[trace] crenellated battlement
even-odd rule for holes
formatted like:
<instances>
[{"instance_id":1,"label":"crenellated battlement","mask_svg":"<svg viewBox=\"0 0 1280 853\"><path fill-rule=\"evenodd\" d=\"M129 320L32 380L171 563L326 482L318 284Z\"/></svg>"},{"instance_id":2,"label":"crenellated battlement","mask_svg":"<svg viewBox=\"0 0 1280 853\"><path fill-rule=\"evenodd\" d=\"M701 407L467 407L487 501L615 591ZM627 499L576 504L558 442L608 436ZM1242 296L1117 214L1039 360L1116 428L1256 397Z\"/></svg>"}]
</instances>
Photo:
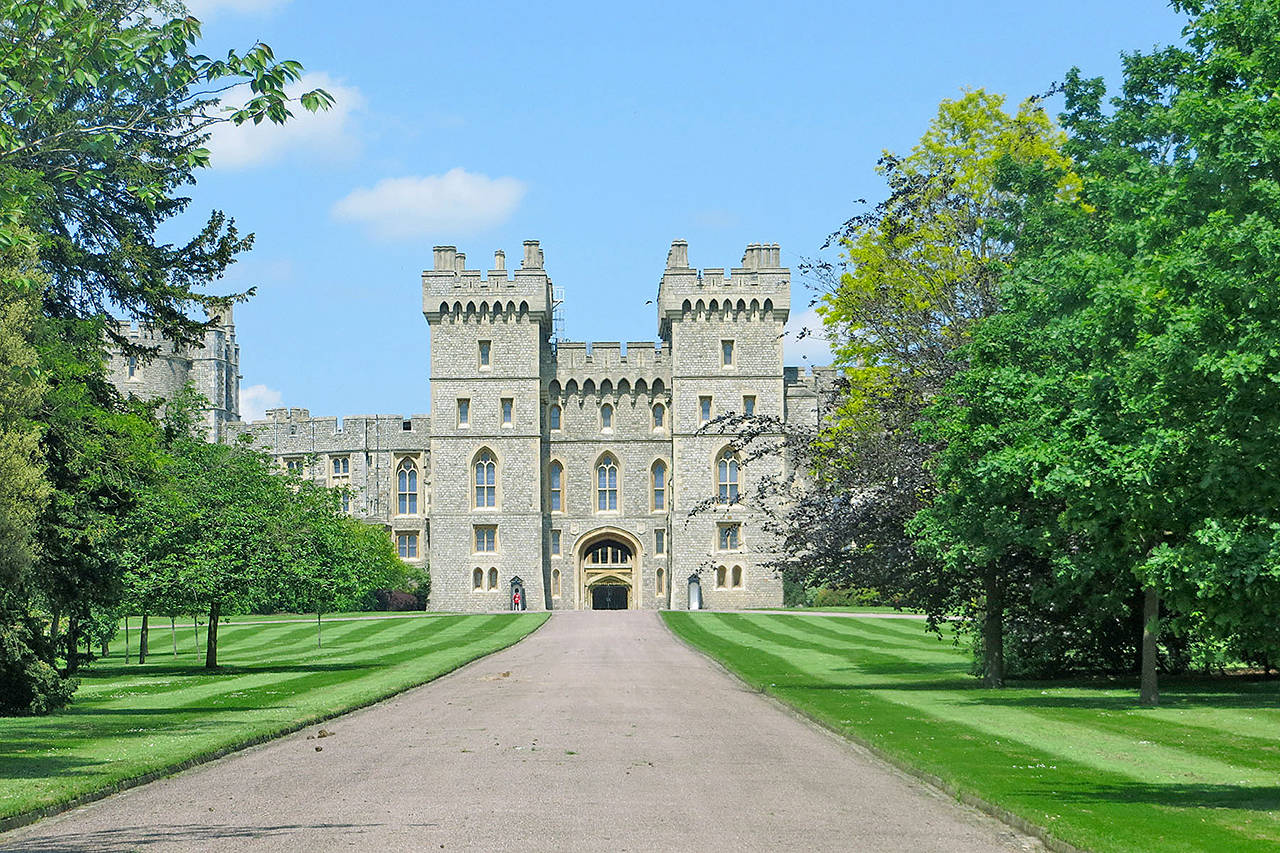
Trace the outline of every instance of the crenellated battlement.
<instances>
[{"instance_id":1,"label":"crenellated battlement","mask_svg":"<svg viewBox=\"0 0 1280 853\"><path fill-rule=\"evenodd\" d=\"M660 285L658 303L660 330L664 338L668 336L670 322L675 319L723 319L727 316L736 320L766 318L786 323L790 307L790 270L781 266L779 244L749 244L746 248L740 266L727 272L722 268L695 269L689 266L687 243L681 239L672 243Z\"/></svg>"},{"instance_id":2,"label":"crenellated battlement","mask_svg":"<svg viewBox=\"0 0 1280 853\"><path fill-rule=\"evenodd\" d=\"M545 272L543 252L537 240L524 242L524 255L520 266L509 277L503 250L495 251L493 268L486 272L466 268L466 253L458 252L456 246L436 246L433 250L433 268L422 272L423 311L429 322L437 322L445 318L459 319L477 315L532 315L534 319L549 322L552 306L551 280Z\"/></svg>"}]
</instances>

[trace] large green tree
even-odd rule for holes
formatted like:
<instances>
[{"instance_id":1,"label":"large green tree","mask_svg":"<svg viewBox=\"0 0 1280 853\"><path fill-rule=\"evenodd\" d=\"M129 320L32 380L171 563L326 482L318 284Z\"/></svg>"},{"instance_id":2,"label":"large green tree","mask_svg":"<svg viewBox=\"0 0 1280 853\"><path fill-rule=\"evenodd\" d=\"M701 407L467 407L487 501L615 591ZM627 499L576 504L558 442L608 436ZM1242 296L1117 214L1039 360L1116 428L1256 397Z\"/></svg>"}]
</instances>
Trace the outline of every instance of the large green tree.
<instances>
[{"instance_id":1,"label":"large green tree","mask_svg":"<svg viewBox=\"0 0 1280 853\"><path fill-rule=\"evenodd\" d=\"M1042 191L1032 206L1004 294L1006 313L978 328L968 367L931 418L948 442L940 467L943 496L920 520L937 546L966 554L975 563L999 562L1027 548L1050 562L1061 579L1133 579L1143 587L1142 700L1155 704L1160 599L1171 605L1175 623L1276 654L1280 590L1280 183L1280 8L1274 0L1217 0L1172 4L1192 16L1183 45L1125 57L1123 87L1108 102L1102 81L1069 74L1063 123L1086 207L1066 207ZM1001 525L977 525L979 506L1026 506L1025 496L1041 511L1011 516Z\"/></svg>"}]
</instances>

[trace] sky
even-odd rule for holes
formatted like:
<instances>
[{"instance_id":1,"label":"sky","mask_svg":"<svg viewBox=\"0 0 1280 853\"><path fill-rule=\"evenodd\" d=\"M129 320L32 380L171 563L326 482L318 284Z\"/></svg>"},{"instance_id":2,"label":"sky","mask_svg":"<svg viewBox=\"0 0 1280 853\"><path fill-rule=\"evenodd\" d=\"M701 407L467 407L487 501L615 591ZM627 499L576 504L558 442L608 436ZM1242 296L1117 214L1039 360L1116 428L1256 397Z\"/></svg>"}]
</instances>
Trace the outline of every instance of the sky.
<instances>
[{"instance_id":1,"label":"sky","mask_svg":"<svg viewBox=\"0 0 1280 853\"><path fill-rule=\"evenodd\" d=\"M277 405L309 408L314 415L409 414L428 412L428 329L421 312L421 271L432 264L432 245L457 245L474 268L488 269L499 247L516 267L524 239L540 239L548 273L564 294L565 337L573 341L652 340L658 335L653 299L672 239L687 239L692 267L737 267L747 243L780 243L785 267L818 256L828 234L885 192L874 165L884 150L907 152L925 131L940 101L980 87L1018 99L1045 91L1074 66L1117 85L1123 53L1178 41L1185 20L1159 0L1035 0L854 2L424 3L407 0L188 0L204 24L201 51L213 55L261 41L307 67L302 89L322 86L337 98L333 110L276 126L223 128L209 142L213 162L191 189L192 207L165 235L176 243L218 208L257 240L216 289L257 291L236 310L245 420ZM823 364L830 358L824 340L786 338L787 364ZM794 273L791 328L816 327L810 288Z\"/></svg>"}]
</instances>

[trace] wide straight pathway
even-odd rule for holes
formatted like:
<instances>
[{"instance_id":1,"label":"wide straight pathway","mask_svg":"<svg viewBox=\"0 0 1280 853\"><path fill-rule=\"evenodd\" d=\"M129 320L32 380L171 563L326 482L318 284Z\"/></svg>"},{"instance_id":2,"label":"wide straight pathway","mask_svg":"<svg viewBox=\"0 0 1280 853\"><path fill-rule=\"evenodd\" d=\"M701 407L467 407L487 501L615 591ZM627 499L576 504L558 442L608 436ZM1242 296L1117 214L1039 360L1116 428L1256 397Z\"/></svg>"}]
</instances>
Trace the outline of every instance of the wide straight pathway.
<instances>
[{"instance_id":1,"label":"wide straight pathway","mask_svg":"<svg viewBox=\"0 0 1280 853\"><path fill-rule=\"evenodd\" d=\"M186 851L471 850L838 850L981 851L1038 849L1036 845L989 818L956 803L779 708L673 638L653 612L561 612L522 643L385 702L327 723L334 736L317 739L313 728L0 836L0 850Z\"/></svg>"}]
</instances>

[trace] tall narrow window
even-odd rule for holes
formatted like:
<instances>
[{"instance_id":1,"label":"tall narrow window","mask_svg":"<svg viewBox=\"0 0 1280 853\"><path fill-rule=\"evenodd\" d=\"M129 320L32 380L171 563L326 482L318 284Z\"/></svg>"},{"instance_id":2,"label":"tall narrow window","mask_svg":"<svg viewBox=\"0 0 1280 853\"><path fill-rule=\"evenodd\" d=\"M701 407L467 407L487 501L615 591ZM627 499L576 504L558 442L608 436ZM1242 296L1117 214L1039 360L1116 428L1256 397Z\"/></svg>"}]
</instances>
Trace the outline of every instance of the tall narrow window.
<instances>
[{"instance_id":1,"label":"tall narrow window","mask_svg":"<svg viewBox=\"0 0 1280 853\"><path fill-rule=\"evenodd\" d=\"M511 426L513 421L513 398L501 398L502 425L506 426Z\"/></svg>"},{"instance_id":2,"label":"tall narrow window","mask_svg":"<svg viewBox=\"0 0 1280 853\"><path fill-rule=\"evenodd\" d=\"M496 526L489 525L481 526L477 525L474 529L474 551L477 553L492 553L496 552Z\"/></svg>"},{"instance_id":3,"label":"tall narrow window","mask_svg":"<svg viewBox=\"0 0 1280 853\"><path fill-rule=\"evenodd\" d=\"M560 406L552 404L549 409L548 418L550 430L557 431L561 429L561 425L562 411Z\"/></svg>"},{"instance_id":4,"label":"tall narrow window","mask_svg":"<svg viewBox=\"0 0 1280 853\"><path fill-rule=\"evenodd\" d=\"M343 513L350 513L350 493L344 490L341 495L341 507Z\"/></svg>"},{"instance_id":5,"label":"tall narrow window","mask_svg":"<svg viewBox=\"0 0 1280 853\"><path fill-rule=\"evenodd\" d=\"M484 368L490 367L491 362L491 341L482 339L479 343L479 367Z\"/></svg>"},{"instance_id":6,"label":"tall narrow window","mask_svg":"<svg viewBox=\"0 0 1280 853\"><path fill-rule=\"evenodd\" d=\"M561 573L559 569L554 569L552 573L552 595L555 599L561 597Z\"/></svg>"},{"instance_id":7,"label":"tall narrow window","mask_svg":"<svg viewBox=\"0 0 1280 853\"><path fill-rule=\"evenodd\" d=\"M722 354L722 365L727 367L734 365L734 340L721 340Z\"/></svg>"},{"instance_id":8,"label":"tall narrow window","mask_svg":"<svg viewBox=\"0 0 1280 853\"><path fill-rule=\"evenodd\" d=\"M753 416L755 411L756 397L753 395L745 395L743 398L743 411L746 416Z\"/></svg>"},{"instance_id":9,"label":"tall narrow window","mask_svg":"<svg viewBox=\"0 0 1280 853\"><path fill-rule=\"evenodd\" d=\"M655 555L664 555L666 542L665 529L658 528L654 531Z\"/></svg>"},{"instance_id":10,"label":"tall narrow window","mask_svg":"<svg viewBox=\"0 0 1280 853\"><path fill-rule=\"evenodd\" d=\"M743 570L741 566L733 566L731 573L731 586L734 588L741 588L743 584Z\"/></svg>"},{"instance_id":11,"label":"tall narrow window","mask_svg":"<svg viewBox=\"0 0 1280 853\"><path fill-rule=\"evenodd\" d=\"M611 455L605 455L601 460L597 469L597 511L613 511L618 509L618 469L616 461Z\"/></svg>"},{"instance_id":12,"label":"tall narrow window","mask_svg":"<svg viewBox=\"0 0 1280 853\"><path fill-rule=\"evenodd\" d=\"M464 427L469 425L469 408L470 400L466 398L461 398L457 400L457 418L458 426Z\"/></svg>"},{"instance_id":13,"label":"tall narrow window","mask_svg":"<svg viewBox=\"0 0 1280 853\"><path fill-rule=\"evenodd\" d=\"M484 571L478 567L473 570L473 591L482 591L484 587Z\"/></svg>"},{"instance_id":14,"label":"tall narrow window","mask_svg":"<svg viewBox=\"0 0 1280 853\"><path fill-rule=\"evenodd\" d=\"M612 427L613 415L614 411L612 405L607 403L602 406L600 411L601 417L601 428L609 431Z\"/></svg>"},{"instance_id":15,"label":"tall narrow window","mask_svg":"<svg viewBox=\"0 0 1280 853\"><path fill-rule=\"evenodd\" d=\"M656 593L659 597L665 595L665 573L663 568L658 568L656 571Z\"/></svg>"},{"instance_id":16,"label":"tall narrow window","mask_svg":"<svg viewBox=\"0 0 1280 853\"><path fill-rule=\"evenodd\" d=\"M716 579L715 584L716 588L721 589L726 588L726 577L727 571L725 566L718 566L716 569Z\"/></svg>"},{"instance_id":17,"label":"tall narrow window","mask_svg":"<svg viewBox=\"0 0 1280 853\"><path fill-rule=\"evenodd\" d=\"M418 513L418 473L416 464L411 459L405 459L399 464L397 475L398 501L398 511L401 515Z\"/></svg>"},{"instance_id":18,"label":"tall narrow window","mask_svg":"<svg viewBox=\"0 0 1280 853\"><path fill-rule=\"evenodd\" d=\"M718 529L718 550L723 551L735 551L740 549L740 523L721 523Z\"/></svg>"},{"instance_id":19,"label":"tall narrow window","mask_svg":"<svg viewBox=\"0 0 1280 853\"><path fill-rule=\"evenodd\" d=\"M549 496L550 512L561 512L563 508L563 484L564 470L562 465L557 461L553 461L550 466L549 475Z\"/></svg>"},{"instance_id":20,"label":"tall narrow window","mask_svg":"<svg viewBox=\"0 0 1280 853\"><path fill-rule=\"evenodd\" d=\"M496 567L490 567L488 574L488 589L491 591L498 589L498 573Z\"/></svg>"},{"instance_id":21,"label":"tall narrow window","mask_svg":"<svg viewBox=\"0 0 1280 853\"><path fill-rule=\"evenodd\" d=\"M712 398L709 396L702 396L699 398L700 412L700 420L703 425L711 420L711 408Z\"/></svg>"},{"instance_id":22,"label":"tall narrow window","mask_svg":"<svg viewBox=\"0 0 1280 853\"><path fill-rule=\"evenodd\" d=\"M655 512L665 510L666 476L666 467L664 462L656 461L652 468L652 507Z\"/></svg>"},{"instance_id":23,"label":"tall narrow window","mask_svg":"<svg viewBox=\"0 0 1280 853\"><path fill-rule=\"evenodd\" d=\"M474 494L475 508L490 508L496 506L496 459L490 451L484 450L477 456L474 466Z\"/></svg>"},{"instance_id":24,"label":"tall narrow window","mask_svg":"<svg viewBox=\"0 0 1280 853\"><path fill-rule=\"evenodd\" d=\"M718 503L731 503L737 501L739 494L739 482L740 464L732 450L726 449L719 457L717 464Z\"/></svg>"},{"instance_id":25,"label":"tall narrow window","mask_svg":"<svg viewBox=\"0 0 1280 853\"><path fill-rule=\"evenodd\" d=\"M137 357L128 357L128 379L134 379L136 373L138 362Z\"/></svg>"},{"instance_id":26,"label":"tall narrow window","mask_svg":"<svg viewBox=\"0 0 1280 853\"><path fill-rule=\"evenodd\" d=\"M665 406L660 403L653 406L653 428L656 430L665 428Z\"/></svg>"},{"instance_id":27,"label":"tall narrow window","mask_svg":"<svg viewBox=\"0 0 1280 853\"><path fill-rule=\"evenodd\" d=\"M551 532L550 547L551 556L556 557L561 556L561 531L557 529L553 529Z\"/></svg>"}]
</instances>

